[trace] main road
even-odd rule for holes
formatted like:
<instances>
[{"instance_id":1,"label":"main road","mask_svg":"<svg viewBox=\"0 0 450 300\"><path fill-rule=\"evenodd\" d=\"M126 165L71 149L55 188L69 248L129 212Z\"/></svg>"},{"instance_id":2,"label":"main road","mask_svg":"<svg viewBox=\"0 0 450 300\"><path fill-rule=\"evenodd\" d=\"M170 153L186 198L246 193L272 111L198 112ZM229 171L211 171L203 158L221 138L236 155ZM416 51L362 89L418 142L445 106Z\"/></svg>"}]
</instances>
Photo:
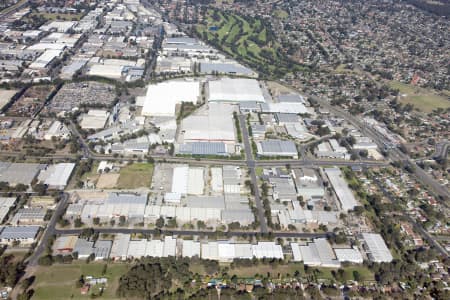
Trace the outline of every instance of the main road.
<instances>
[{"instance_id":1,"label":"main road","mask_svg":"<svg viewBox=\"0 0 450 300\"><path fill-rule=\"evenodd\" d=\"M69 196L67 193L63 193L61 200L58 203L54 212L41 237L40 242L31 255L28 259L28 266L32 267L38 264L39 257L43 254L47 247L49 239L55 234L55 228L57 222L63 214L65 210L68 203Z\"/></svg>"},{"instance_id":2,"label":"main road","mask_svg":"<svg viewBox=\"0 0 450 300\"><path fill-rule=\"evenodd\" d=\"M267 233L268 231L264 208L261 202L259 191L258 180L256 175L255 166L256 168L256 163L253 157L252 147L250 143L248 131L246 124L246 116L241 114L238 117L242 135L242 140L243 138L246 160L246 164L249 171L253 187L254 194L256 207L257 208L260 227L262 233Z\"/></svg>"},{"instance_id":3,"label":"main road","mask_svg":"<svg viewBox=\"0 0 450 300\"><path fill-rule=\"evenodd\" d=\"M183 235L190 236L201 235L214 236L219 232L203 230L197 230L161 229L135 228L111 227L96 227L92 229L96 232L103 234L116 234L120 233L125 234L144 234L148 235L152 234ZM270 232L271 235L276 238L280 237L283 238L303 238L307 239L326 237L334 235L334 232L313 233L295 232L283 232ZM244 237L256 236L262 234L260 231L228 231L222 233L229 237L235 236ZM80 235L84 229L79 228L77 229L55 229L53 234L60 235Z\"/></svg>"}]
</instances>

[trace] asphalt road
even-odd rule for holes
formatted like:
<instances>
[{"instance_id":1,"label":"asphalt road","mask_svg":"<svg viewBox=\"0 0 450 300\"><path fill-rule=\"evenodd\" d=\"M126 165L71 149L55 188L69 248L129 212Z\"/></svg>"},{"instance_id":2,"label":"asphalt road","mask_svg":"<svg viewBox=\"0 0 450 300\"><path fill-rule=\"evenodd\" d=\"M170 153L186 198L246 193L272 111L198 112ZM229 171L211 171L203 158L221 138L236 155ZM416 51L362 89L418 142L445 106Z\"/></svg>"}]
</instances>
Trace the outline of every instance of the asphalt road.
<instances>
[{"instance_id":1,"label":"asphalt road","mask_svg":"<svg viewBox=\"0 0 450 300\"><path fill-rule=\"evenodd\" d=\"M246 163L249 170L250 176L252 183L254 191L255 202L258 213L258 217L260 225L261 233L267 233L268 231L267 222L265 216L265 212L260 198L258 182L255 169L256 163L254 159L246 122L246 115L238 115L242 135L242 139L244 144L246 159Z\"/></svg>"},{"instance_id":2,"label":"asphalt road","mask_svg":"<svg viewBox=\"0 0 450 300\"><path fill-rule=\"evenodd\" d=\"M63 214L68 203L69 195L66 193L64 193L62 198L57 205L56 209L51 218L40 240L40 242L33 252L33 253L28 259L28 266L31 267L36 266L38 263L39 257L43 254L46 249L49 240L51 236L55 234L55 225L58 220Z\"/></svg>"}]
</instances>

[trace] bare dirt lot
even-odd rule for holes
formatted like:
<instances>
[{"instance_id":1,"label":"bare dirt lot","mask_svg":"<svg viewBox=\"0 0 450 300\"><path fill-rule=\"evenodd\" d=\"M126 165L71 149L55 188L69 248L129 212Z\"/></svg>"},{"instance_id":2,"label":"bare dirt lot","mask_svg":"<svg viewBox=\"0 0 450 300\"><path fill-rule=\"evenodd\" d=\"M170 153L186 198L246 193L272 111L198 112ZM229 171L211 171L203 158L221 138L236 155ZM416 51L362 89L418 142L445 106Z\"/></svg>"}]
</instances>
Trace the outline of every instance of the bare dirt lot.
<instances>
[{"instance_id":1,"label":"bare dirt lot","mask_svg":"<svg viewBox=\"0 0 450 300\"><path fill-rule=\"evenodd\" d=\"M105 174L101 174L97 182L96 187L100 189L115 188L120 175L121 174L115 173L103 173Z\"/></svg>"}]
</instances>

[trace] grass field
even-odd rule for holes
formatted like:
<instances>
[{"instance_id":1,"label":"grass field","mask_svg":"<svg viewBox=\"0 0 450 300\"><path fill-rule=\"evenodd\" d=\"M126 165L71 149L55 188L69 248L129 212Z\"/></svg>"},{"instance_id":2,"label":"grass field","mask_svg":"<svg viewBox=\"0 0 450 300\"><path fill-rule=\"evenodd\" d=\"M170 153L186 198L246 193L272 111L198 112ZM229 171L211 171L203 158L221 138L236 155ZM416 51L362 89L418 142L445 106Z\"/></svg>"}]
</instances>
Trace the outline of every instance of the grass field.
<instances>
[{"instance_id":1,"label":"grass field","mask_svg":"<svg viewBox=\"0 0 450 300\"><path fill-rule=\"evenodd\" d=\"M232 13L209 9L206 16L206 24L198 24L196 27L197 34L204 40L223 51L236 58L238 58L258 71L268 75L278 76L298 70L302 70L302 66L298 65L287 59L286 55L282 54L283 50L281 46L274 37L271 30L259 18L245 17ZM285 16L281 10L279 13L281 17ZM218 30L209 30L214 27Z\"/></svg>"},{"instance_id":2,"label":"grass field","mask_svg":"<svg viewBox=\"0 0 450 300\"><path fill-rule=\"evenodd\" d=\"M282 265L278 265L275 267L261 264L257 266L245 267L241 267L229 270L228 272L230 276L235 275L240 278L250 278L258 274L265 276L270 273L272 279L289 277L294 276L295 271L299 271L304 277L304 267L302 263L292 263ZM349 266L344 268L344 273L343 277L346 281L354 279L353 272L357 271L360 275L363 281L370 281L374 280L374 275L369 269L363 266ZM317 279L328 280L335 280L331 272L335 269L330 268L314 267L309 268L312 270L316 269L316 272L311 271ZM191 272L196 273L203 274L204 270L202 265L192 265L190 268Z\"/></svg>"},{"instance_id":3,"label":"grass field","mask_svg":"<svg viewBox=\"0 0 450 300\"><path fill-rule=\"evenodd\" d=\"M145 163L134 163L125 167L121 168L119 178L117 182L117 188L122 189L132 189L136 188L145 187L149 188L151 184L152 177L154 168L153 164Z\"/></svg>"},{"instance_id":4,"label":"grass field","mask_svg":"<svg viewBox=\"0 0 450 300\"><path fill-rule=\"evenodd\" d=\"M438 108L442 108L445 109L450 108L450 100L448 95L449 91L439 94L434 91L402 83L396 81L392 81L388 84L393 88L399 90L399 99L400 103L405 104L412 104L416 108L422 112L429 113Z\"/></svg>"},{"instance_id":5,"label":"grass field","mask_svg":"<svg viewBox=\"0 0 450 300\"><path fill-rule=\"evenodd\" d=\"M45 18L47 20L52 20L52 21L56 20L79 21L83 15L83 14L74 14L54 13L41 13L38 12L34 13L29 13L31 14L27 17L37 16Z\"/></svg>"},{"instance_id":6,"label":"grass field","mask_svg":"<svg viewBox=\"0 0 450 300\"><path fill-rule=\"evenodd\" d=\"M81 275L98 277L103 276L109 279L103 294L99 299L116 299L115 294L118 284L118 280L121 275L125 274L129 266L125 264L108 264L105 275L101 275L105 263L93 263L87 264L83 262L76 262L76 263L65 265L55 265L48 267L39 267L35 275L36 280L33 286L35 293L32 300L65 299L89 299L89 295L81 295L80 290L74 286ZM96 292L98 290L93 287L92 291Z\"/></svg>"}]
</instances>

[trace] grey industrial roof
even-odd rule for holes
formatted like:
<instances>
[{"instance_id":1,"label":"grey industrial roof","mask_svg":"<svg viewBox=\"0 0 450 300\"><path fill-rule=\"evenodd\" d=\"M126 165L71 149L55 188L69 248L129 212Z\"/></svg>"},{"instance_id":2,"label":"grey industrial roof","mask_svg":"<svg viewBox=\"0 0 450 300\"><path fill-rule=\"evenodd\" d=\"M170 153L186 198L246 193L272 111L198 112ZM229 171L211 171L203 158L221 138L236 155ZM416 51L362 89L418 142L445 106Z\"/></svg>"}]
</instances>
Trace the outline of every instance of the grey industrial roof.
<instances>
[{"instance_id":1,"label":"grey industrial roof","mask_svg":"<svg viewBox=\"0 0 450 300\"><path fill-rule=\"evenodd\" d=\"M222 220L223 222L228 223L235 222L239 222L243 224L246 223L250 223L254 221L254 215L250 208L246 208L248 209L228 209L222 210L222 216L221 214Z\"/></svg>"},{"instance_id":2,"label":"grey industrial roof","mask_svg":"<svg viewBox=\"0 0 450 300\"><path fill-rule=\"evenodd\" d=\"M84 239L79 238L76 243L74 247L73 252L77 252L79 256L88 256L93 253L94 253L94 249L93 248L94 242L88 241Z\"/></svg>"},{"instance_id":3,"label":"grey industrial roof","mask_svg":"<svg viewBox=\"0 0 450 300\"><path fill-rule=\"evenodd\" d=\"M278 122L289 123L294 123L299 122L299 117L297 114L285 113L277 113L276 112L275 117Z\"/></svg>"},{"instance_id":4,"label":"grey industrial roof","mask_svg":"<svg viewBox=\"0 0 450 300\"><path fill-rule=\"evenodd\" d=\"M109 193L108 198L105 202L107 204L144 204L144 206L147 202L147 195L120 193Z\"/></svg>"},{"instance_id":5,"label":"grey industrial roof","mask_svg":"<svg viewBox=\"0 0 450 300\"><path fill-rule=\"evenodd\" d=\"M295 143L291 141L275 140L267 140L261 142L261 146L264 153L297 153L297 149Z\"/></svg>"},{"instance_id":6,"label":"grey industrial roof","mask_svg":"<svg viewBox=\"0 0 450 300\"><path fill-rule=\"evenodd\" d=\"M168 44L199 44L199 42L197 39L188 37L168 37L164 42Z\"/></svg>"},{"instance_id":7,"label":"grey industrial roof","mask_svg":"<svg viewBox=\"0 0 450 300\"><path fill-rule=\"evenodd\" d=\"M40 226L8 226L3 228L3 230L0 235L0 239L20 239L35 238L39 230Z\"/></svg>"},{"instance_id":8,"label":"grey industrial roof","mask_svg":"<svg viewBox=\"0 0 450 300\"><path fill-rule=\"evenodd\" d=\"M239 74L243 74L248 75L253 74L252 70L245 67L237 64L223 63L201 63L200 66L200 72L205 73L211 73L215 71L220 72L218 73Z\"/></svg>"},{"instance_id":9,"label":"grey industrial roof","mask_svg":"<svg viewBox=\"0 0 450 300\"><path fill-rule=\"evenodd\" d=\"M188 196L187 199L187 205L188 207L209 208L218 208L222 209L225 208L224 196Z\"/></svg>"},{"instance_id":10,"label":"grey industrial roof","mask_svg":"<svg viewBox=\"0 0 450 300\"><path fill-rule=\"evenodd\" d=\"M30 163L14 163L0 162L0 181L8 182L10 184L22 184L29 185L37 175L41 169L42 169L46 166L42 164Z\"/></svg>"},{"instance_id":11,"label":"grey industrial roof","mask_svg":"<svg viewBox=\"0 0 450 300\"><path fill-rule=\"evenodd\" d=\"M94 253L96 258L107 258L109 257L112 245L112 241L110 240L97 240L97 241L94 246Z\"/></svg>"},{"instance_id":12,"label":"grey industrial roof","mask_svg":"<svg viewBox=\"0 0 450 300\"><path fill-rule=\"evenodd\" d=\"M190 143L182 144L180 145L179 152L183 154L200 155L227 155L226 146L224 143L220 142L192 142L194 143Z\"/></svg>"},{"instance_id":13,"label":"grey industrial roof","mask_svg":"<svg viewBox=\"0 0 450 300\"><path fill-rule=\"evenodd\" d=\"M296 94L283 94L278 96L278 101L281 102L304 102L303 98L300 95Z\"/></svg>"}]
</instances>

